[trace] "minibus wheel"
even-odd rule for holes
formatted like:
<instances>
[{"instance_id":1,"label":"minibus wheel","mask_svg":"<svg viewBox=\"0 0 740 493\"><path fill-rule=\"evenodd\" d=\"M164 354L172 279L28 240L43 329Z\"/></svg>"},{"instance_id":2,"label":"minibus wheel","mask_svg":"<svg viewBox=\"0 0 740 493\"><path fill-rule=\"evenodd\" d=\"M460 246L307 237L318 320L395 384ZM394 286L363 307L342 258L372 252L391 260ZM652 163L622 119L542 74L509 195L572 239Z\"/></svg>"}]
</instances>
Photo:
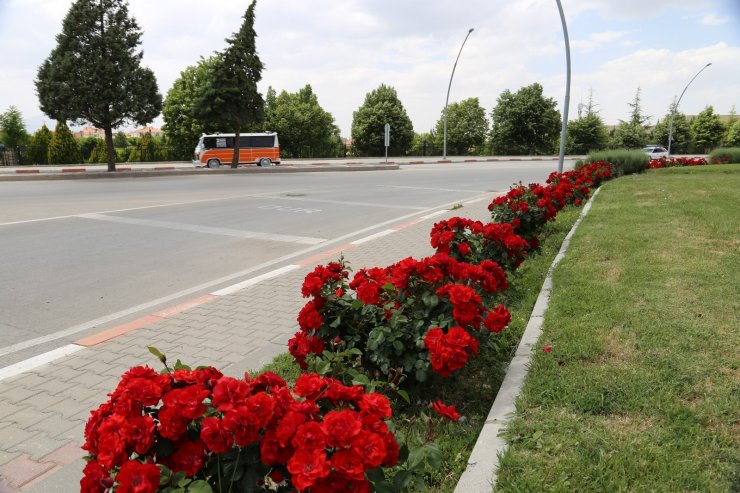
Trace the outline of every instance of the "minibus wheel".
<instances>
[{"instance_id":1,"label":"minibus wheel","mask_svg":"<svg viewBox=\"0 0 740 493\"><path fill-rule=\"evenodd\" d=\"M220 161L217 159L209 159L207 162L207 167L210 168L219 168L220 166Z\"/></svg>"},{"instance_id":2,"label":"minibus wheel","mask_svg":"<svg viewBox=\"0 0 740 493\"><path fill-rule=\"evenodd\" d=\"M264 167L268 167L272 165L272 162L270 158L263 158L259 160L259 166Z\"/></svg>"}]
</instances>

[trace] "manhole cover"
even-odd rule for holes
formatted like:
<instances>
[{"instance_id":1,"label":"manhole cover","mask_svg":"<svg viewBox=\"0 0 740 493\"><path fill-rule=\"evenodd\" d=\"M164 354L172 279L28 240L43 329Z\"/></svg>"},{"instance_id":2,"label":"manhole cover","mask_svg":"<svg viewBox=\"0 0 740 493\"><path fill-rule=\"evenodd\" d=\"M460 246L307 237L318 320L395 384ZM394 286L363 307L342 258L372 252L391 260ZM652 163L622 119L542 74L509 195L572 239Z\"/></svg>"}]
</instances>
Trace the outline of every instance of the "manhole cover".
<instances>
[{"instance_id":1,"label":"manhole cover","mask_svg":"<svg viewBox=\"0 0 740 493\"><path fill-rule=\"evenodd\" d=\"M301 197L306 196L306 194L298 193L289 193L285 195L288 197Z\"/></svg>"}]
</instances>

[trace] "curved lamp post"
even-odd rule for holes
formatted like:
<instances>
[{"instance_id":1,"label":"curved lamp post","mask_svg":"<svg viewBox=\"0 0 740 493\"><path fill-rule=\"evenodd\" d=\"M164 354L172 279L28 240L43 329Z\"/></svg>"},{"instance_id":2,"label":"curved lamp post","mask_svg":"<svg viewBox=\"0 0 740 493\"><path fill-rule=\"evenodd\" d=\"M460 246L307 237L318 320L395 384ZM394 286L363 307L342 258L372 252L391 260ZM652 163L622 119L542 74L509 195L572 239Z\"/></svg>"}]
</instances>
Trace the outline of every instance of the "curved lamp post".
<instances>
[{"instance_id":1,"label":"curved lamp post","mask_svg":"<svg viewBox=\"0 0 740 493\"><path fill-rule=\"evenodd\" d=\"M561 20L563 30L566 52L567 77L566 82L566 90L563 113L563 118L559 153L558 172L562 174L564 161L566 138L570 95L571 75L571 64L569 40L566 22L563 9L560 0L556 0Z\"/></svg>"},{"instance_id":2,"label":"curved lamp post","mask_svg":"<svg viewBox=\"0 0 740 493\"><path fill-rule=\"evenodd\" d=\"M683 90L677 101L673 107L671 113L671 118L669 127L668 148L668 155L670 156L671 151L672 137L672 129L675 116L680 102L684 94L688 88L691 83L696 79L701 72L711 65L711 61L701 68L688 83Z\"/></svg>"},{"instance_id":3,"label":"curved lamp post","mask_svg":"<svg viewBox=\"0 0 740 493\"><path fill-rule=\"evenodd\" d=\"M447 122L448 104L451 85L455 70L457 64L461 53L464 46L469 36L474 30L474 28L470 28L462 44L454 64L448 87L447 95L445 104L444 117L444 125L443 148L443 159L446 159L447 139Z\"/></svg>"}]
</instances>

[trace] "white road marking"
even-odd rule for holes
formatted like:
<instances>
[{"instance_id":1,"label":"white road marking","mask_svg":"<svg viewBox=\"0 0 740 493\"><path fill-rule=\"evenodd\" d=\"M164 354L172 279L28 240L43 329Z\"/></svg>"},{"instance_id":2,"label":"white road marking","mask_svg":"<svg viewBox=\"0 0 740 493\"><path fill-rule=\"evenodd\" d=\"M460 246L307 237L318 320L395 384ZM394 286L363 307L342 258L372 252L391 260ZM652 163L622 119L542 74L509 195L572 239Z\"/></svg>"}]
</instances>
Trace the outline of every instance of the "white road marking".
<instances>
[{"instance_id":1,"label":"white road marking","mask_svg":"<svg viewBox=\"0 0 740 493\"><path fill-rule=\"evenodd\" d=\"M344 201L325 199L316 199L308 197L292 197L276 196L261 196L261 198L266 198L280 200L286 200L306 202L311 202L332 204L345 206L346 205L353 206L374 207L388 209L424 210L428 210L428 208L416 206L394 205L381 202L366 202ZM476 193L476 190L471 192Z\"/></svg>"},{"instance_id":2,"label":"white road marking","mask_svg":"<svg viewBox=\"0 0 740 493\"><path fill-rule=\"evenodd\" d=\"M246 280L228 287L209 293L216 296L222 296L232 294L250 286L256 285L258 283L278 276L296 269L300 268L300 265L290 264L289 265L282 267L258 276Z\"/></svg>"},{"instance_id":3,"label":"white road marking","mask_svg":"<svg viewBox=\"0 0 740 493\"><path fill-rule=\"evenodd\" d=\"M55 360L75 353L83 349L84 346L70 344L36 356L6 367L0 368L0 381L4 380L49 363Z\"/></svg>"},{"instance_id":4,"label":"white road marking","mask_svg":"<svg viewBox=\"0 0 740 493\"><path fill-rule=\"evenodd\" d=\"M366 237L356 240L352 241L351 244L355 245L359 245L378 238L397 232L397 230L393 229L389 229L382 231Z\"/></svg>"},{"instance_id":5,"label":"white road marking","mask_svg":"<svg viewBox=\"0 0 740 493\"><path fill-rule=\"evenodd\" d=\"M406 186L386 185L378 185L378 187L383 188L396 188L400 189L423 190L445 192L454 192L477 193L488 193L485 191L480 190L458 189L439 188L425 187Z\"/></svg>"},{"instance_id":6,"label":"white road marking","mask_svg":"<svg viewBox=\"0 0 740 493\"><path fill-rule=\"evenodd\" d=\"M447 209L443 209L445 210L440 210L430 214L420 217L420 221L426 220L443 214L450 211Z\"/></svg>"},{"instance_id":7,"label":"white road marking","mask_svg":"<svg viewBox=\"0 0 740 493\"><path fill-rule=\"evenodd\" d=\"M286 235L212 227L181 223L165 221L131 218L98 214L83 214L76 216L82 218L145 226L170 229L200 233L262 240L313 245L319 244L327 241L326 239L309 237Z\"/></svg>"},{"instance_id":8,"label":"white road marking","mask_svg":"<svg viewBox=\"0 0 740 493\"><path fill-rule=\"evenodd\" d=\"M0 356L13 353L18 351L63 338L122 318L127 317L196 293L201 293L211 288L273 266L281 264L292 259L301 257L330 245L342 243L351 238L418 216L419 212L414 212L357 230L327 241L320 245L311 246L282 256L234 273L135 306L40 337L15 344L0 349ZM459 201L454 201L424 209L425 212L454 205Z\"/></svg>"}]
</instances>

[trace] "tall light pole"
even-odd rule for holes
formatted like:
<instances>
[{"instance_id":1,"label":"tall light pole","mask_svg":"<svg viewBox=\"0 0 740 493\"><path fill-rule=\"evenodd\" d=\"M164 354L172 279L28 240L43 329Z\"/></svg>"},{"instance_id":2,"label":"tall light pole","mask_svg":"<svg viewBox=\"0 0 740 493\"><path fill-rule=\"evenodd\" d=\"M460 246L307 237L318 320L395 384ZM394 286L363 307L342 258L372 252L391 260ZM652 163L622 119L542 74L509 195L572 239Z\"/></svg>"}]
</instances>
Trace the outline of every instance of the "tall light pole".
<instances>
[{"instance_id":1,"label":"tall light pole","mask_svg":"<svg viewBox=\"0 0 740 493\"><path fill-rule=\"evenodd\" d=\"M671 151L672 137L672 129L676 111L677 113L678 106L684 94L688 88L691 83L696 79L701 72L711 65L711 61L701 68L688 83L683 90L676 103L672 106L671 117L669 128L668 147L668 155L670 156Z\"/></svg>"},{"instance_id":2,"label":"tall light pole","mask_svg":"<svg viewBox=\"0 0 740 493\"><path fill-rule=\"evenodd\" d=\"M566 83L566 90L563 114L563 118L559 153L558 172L562 174L564 161L566 138L570 95L571 75L571 64L569 40L566 22L563 9L560 0L556 0L561 20L564 37L566 52L567 78Z\"/></svg>"},{"instance_id":3,"label":"tall light pole","mask_svg":"<svg viewBox=\"0 0 740 493\"><path fill-rule=\"evenodd\" d=\"M454 64L453 67L449 83L448 88L445 105L444 114L444 125L443 148L443 159L446 159L447 141L447 127L448 105L450 91L452 80L454 76L456 66L463 48L469 36L474 30L474 28L470 28L462 44Z\"/></svg>"}]
</instances>

